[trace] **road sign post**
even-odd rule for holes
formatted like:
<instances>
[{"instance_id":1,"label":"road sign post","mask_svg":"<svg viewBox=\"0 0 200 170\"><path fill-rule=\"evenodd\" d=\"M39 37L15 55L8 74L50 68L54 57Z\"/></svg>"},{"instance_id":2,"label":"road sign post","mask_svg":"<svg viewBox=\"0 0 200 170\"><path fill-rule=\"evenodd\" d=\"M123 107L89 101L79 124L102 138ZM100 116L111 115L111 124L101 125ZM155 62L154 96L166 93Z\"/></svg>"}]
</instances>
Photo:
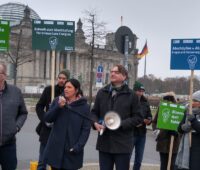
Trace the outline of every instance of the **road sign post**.
<instances>
[{"instance_id":1,"label":"road sign post","mask_svg":"<svg viewBox=\"0 0 200 170\"><path fill-rule=\"evenodd\" d=\"M96 87L102 87L103 85L103 67L104 66L100 65L97 67L96 80Z\"/></svg>"},{"instance_id":2,"label":"road sign post","mask_svg":"<svg viewBox=\"0 0 200 170\"><path fill-rule=\"evenodd\" d=\"M136 37L129 28L125 26L122 26L118 28L115 34L115 43L117 48L119 52L125 55L124 61L124 65L127 70L128 70L128 57L129 55L132 51L134 47L134 44L136 40Z\"/></svg>"}]
</instances>

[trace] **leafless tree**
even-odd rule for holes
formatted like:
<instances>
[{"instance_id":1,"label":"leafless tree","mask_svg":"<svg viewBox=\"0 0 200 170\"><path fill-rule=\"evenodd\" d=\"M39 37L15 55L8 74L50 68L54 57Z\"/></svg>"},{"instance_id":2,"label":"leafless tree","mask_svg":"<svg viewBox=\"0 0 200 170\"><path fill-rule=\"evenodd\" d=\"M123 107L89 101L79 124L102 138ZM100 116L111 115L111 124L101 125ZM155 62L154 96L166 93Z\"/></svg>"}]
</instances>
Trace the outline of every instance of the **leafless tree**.
<instances>
[{"instance_id":1,"label":"leafless tree","mask_svg":"<svg viewBox=\"0 0 200 170\"><path fill-rule=\"evenodd\" d=\"M31 44L30 37L25 37L22 31L24 30L22 29L20 29L19 33L15 32L16 33L12 33L12 37L11 38L16 41L11 41L10 45L10 49L8 53L7 51L7 57L9 57L10 61L13 65L14 66L13 77L14 81L14 85L16 85L17 81L17 74L18 68L19 66L29 62L33 61L34 57L33 51L31 49ZM16 42L18 43L15 43Z\"/></svg>"},{"instance_id":2,"label":"leafless tree","mask_svg":"<svg viewBox=\"0 0 200 170\"><path fill-rule=\"evenodd\" d=\"M105 27L106 23L104 22L99 22L98 19L98 14L96 10L94 9L90 10L86 10L83 12L85 16L83 19L85 35L86 37L86 42L90 44L90 78L89 95L89 102L91 105L92 101L92 90L94 78L93 74L94 62L94 52L95 46L99 46L98 45L103 43L103 40L105 40L106 30L105 32Z\"/></svg>"}]
</instances>

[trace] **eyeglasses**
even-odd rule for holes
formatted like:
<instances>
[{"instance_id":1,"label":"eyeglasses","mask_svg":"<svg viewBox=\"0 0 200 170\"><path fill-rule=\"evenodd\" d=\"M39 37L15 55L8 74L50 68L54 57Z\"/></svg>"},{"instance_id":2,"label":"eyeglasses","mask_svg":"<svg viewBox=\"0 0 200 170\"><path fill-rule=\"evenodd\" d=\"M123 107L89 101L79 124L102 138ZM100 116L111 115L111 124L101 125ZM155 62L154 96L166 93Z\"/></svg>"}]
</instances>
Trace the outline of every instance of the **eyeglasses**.
<instances>
[{"instance_id":1,"label":"eyeglasses","mask_svg":"<svg viewBox=\"0 0 200 170\"><path fill-rule=\"evenodd\" d=\"M120 72L118 71L111 70L110 73L120 74Z\"/></svg>"}]
</instances>

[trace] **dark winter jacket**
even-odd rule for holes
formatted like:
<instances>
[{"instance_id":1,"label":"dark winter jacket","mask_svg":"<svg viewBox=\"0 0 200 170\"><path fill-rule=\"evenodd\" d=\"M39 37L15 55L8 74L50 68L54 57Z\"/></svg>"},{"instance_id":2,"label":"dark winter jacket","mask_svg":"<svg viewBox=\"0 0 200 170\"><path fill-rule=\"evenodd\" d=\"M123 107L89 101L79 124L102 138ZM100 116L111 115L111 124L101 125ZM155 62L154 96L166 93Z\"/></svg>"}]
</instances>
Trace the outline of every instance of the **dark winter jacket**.
<instances>
[{"instance_id":1,"label":"dark winter jacket","mask_svg":"<svg viewBox=\"0 0 200 170\"><path fill-rule=\"evenodd\" d=\"M133 149L133 127L134 127L142 123L143 119L142 112L141 114L141 109L138 97L129 88L127 85L123 85L122 89L119 91L117 93L113 98L112 96L112 92L111 85L107 85L107 86L99 90L97 94L94 106L91 112L92 112L93 118L98 122L99 120L103 120L105 115L108 111L114 111L118 113L122 120L121 125L117 130L112 130L106 129L103 134L102 136L98 135L97 144L96 146L97 150L104 152L111 153L131 153Z\"/></svg>"},{"instance_id":2,"label":"dark winter jacket","mask_svg":"<svg viewBox=\"0 0 200 170\"><path fill-rule=\"evenodd\" d=\"M152 120L152 116L150 107L149 103L146 98L142 95L140 98L140 100L141 108L144 119L148 119ZM146 124L143 122L142 126L138 127L134 127L134 136L138 136L145 135L147 130L146 128Z\"/></svg>"},{"instance_id":3,"label":"dark winter jacket","mask_svg":"<svg viewBox=\"0 0 200 170\"><path fill-rule=\"evenodd\" d=\"M56 168L61 169L59 168L66 169L78 169L82 167L83 161L84 147L86 143L89 136L91 126L91 122L87 119L78 114L82 114L85 116L89 116L89 107L85 98L81 98L67 106L62 108L59 107L58 102L58 98L56 98L52 104L48 112L46 112L44 120L50 123L53 122L54 124L49 137L48 143L47 143L44 155L44 162ZM73 147L73 151L71 153L70 151Z\"/></svg>"},{"instance_id":4,"label":"dark winter jacket","mask_svg":"<svg viewBox=\"0 0 200 170\"><path fill-rule=\"evenodd\" d=\"M36 130L40 137L39 138L40 142L46 144L51 130L51 126L47 126L44 120L44 116L45 112L47 112L51 103L51 86L46 86L37 104L36 105L36 111L37 115L40 120L40 122L37 127ZM61 87L57 85L55 85L55 97L56 97L62 94L64 89L64 87Z\"/></svg>"},{"instance_id":5,"label":"dark winter jacket","mask_svg":"<svg viewBox=\"0 0 200 170\"><path fill-rule=\"evenodd\" d=\"M21 93L20 89L15 86L5 83L5 87L3 91L0 91L0 146L12 143L14 143L16 139L15 138L16 133L20 130L24 123L27 117L28 112L27 111L23 97L22 93Z\"/></svg>"}]
</instances>

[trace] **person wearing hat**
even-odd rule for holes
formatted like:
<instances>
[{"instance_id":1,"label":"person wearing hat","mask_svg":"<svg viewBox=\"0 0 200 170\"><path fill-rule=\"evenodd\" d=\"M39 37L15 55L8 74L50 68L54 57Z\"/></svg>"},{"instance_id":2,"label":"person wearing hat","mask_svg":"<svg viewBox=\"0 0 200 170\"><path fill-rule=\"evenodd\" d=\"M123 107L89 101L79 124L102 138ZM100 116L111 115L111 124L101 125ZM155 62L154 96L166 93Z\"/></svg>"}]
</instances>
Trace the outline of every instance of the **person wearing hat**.
<instances>
[{"instance_id":1,"label":"person wearing hat","mask_svg":"<svg viewBox=\"0 0 200 170\"><path fill-rule=\"evenodd\" d=\"M152 125L153 131L158 131L156 138L156 143L157 141L156 147L156 151L158 151L160 156L160 170L167 170L168 164L168 160L169 156L171 139L172 135L174 136L173 148L172 150L171 163L170 170L175 170L176 168L176 167L175 163L178 150L181 136L181 134L175 131L171 130L161 129L157 129L157 123L158 119L159 107L157 111L157 112L152 122ZM165 93L164 94L162 100L167 102L176 103L177 103L176 99L175 94L174 92L167 92Z\"/></svg>"},{"instance_id":2,"label":"person wearing hat","mask_svg":"<svg viewBox=\"0 0 200 170\"><path fill-rule=\"evenodd\" d=\"M151 110L150 107L149 103L147 99L144 95L145 89L142 83L136 81L134 85L134 91L135 93L138 97L141 104L142 113L144 118L144 120L140 127L134 127L134 140L135 158L133 168L133 170L140 170L141 164L143 159L143 155L145 146L146 138L146 133L147 131L146 126L151 124L152 118Z\"/></svg>"},{"instance_id":3,"label":"person wearing hat","mask_svg":"<svg viewBox=\"0 0 200 170\"><path fill-rule=\"evenodd\" d=\"M200 164L200 123L200 90L195 92L194 92L192 96L192 114L186 113L185 116L179 126L178 131L183 134L187 134L190 132L191 132L191 145L188 141L188 145L190 145L190 149L189 146L186 155L188 155L189 160L184 160L182 156L181 160L180 160L184 166L186 163L187 162L189 166L189 169L192 170L199 170ZM183 136L183 138L186 137L186 135L184 135ZM187 140L189 139L185 139L185 141ZM187 135L188 137L190 135ZM182 150L184 148L183 146ZM185 151L187 150L185 149L184 149ZM181 147L180 150L181 152ZM177 162L178 164L178 161Z\"/></svg>"},{"instance_id":4,"label":"person wearing hat","mask_svg":"<svg viewBox=\"0 0 200 170\"><path fill-rule=\"evenodd\" d=\"M51 124L46 123L44 120L44 116L45 112L47 112L51 103L51 86L46 86L39 100L36 105L36 112L38 117L40 121L37 127L36 126L36 131L39 136L40 146L39 154L39 158L37 170L46 170L46 166L43 162L43 155L48 139L51 129ZM55 96L53 97L56 97L62 94L64 90L64 86L66 82L70 75L69 71L67 70L63 70L59 72L57 79L57 83L54 87Z\"/></svg>"}]
</instances>

